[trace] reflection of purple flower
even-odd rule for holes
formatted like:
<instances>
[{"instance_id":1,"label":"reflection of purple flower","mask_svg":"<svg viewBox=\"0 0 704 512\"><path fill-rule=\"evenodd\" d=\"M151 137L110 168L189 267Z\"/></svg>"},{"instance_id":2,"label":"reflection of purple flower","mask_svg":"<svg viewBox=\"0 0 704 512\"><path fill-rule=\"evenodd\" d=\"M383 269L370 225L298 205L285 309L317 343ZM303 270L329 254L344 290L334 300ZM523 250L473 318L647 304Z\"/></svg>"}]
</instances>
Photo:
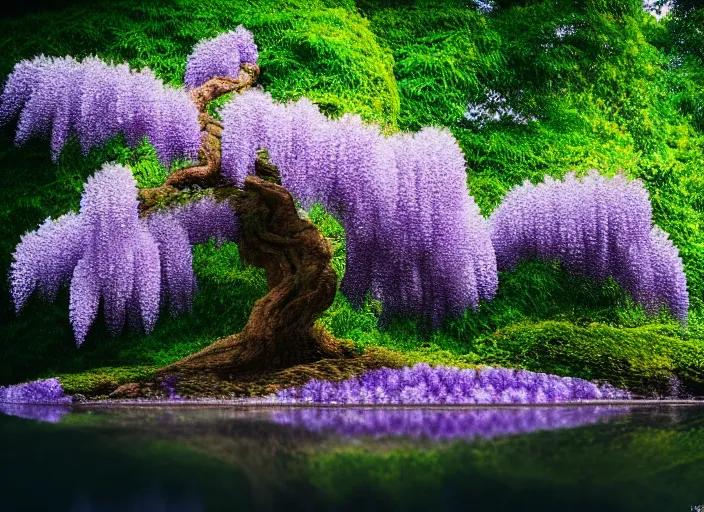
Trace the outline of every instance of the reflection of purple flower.
<instances>
[{"instance_id":1,"label":"reflection of purple flower","mask_svg":"<svg viewBox=\"0 0 704 512\"><path fill-rule=\"evenodd\" d=\"M301 427L314 432L331 432L347 437L371 436L376 437L399 436L436 439L473 438L489 438L526 433L541 430L552 430L598 423L630 412L630 407L601 405L597 406L563 407L493 408L462 410L438 410L419 408L411 409L367 408L363 409L351 408L336 409L332 408L292 408L274 412L271 418L278 424Z\"/></svg>"},{"instance_id":2,"label":"reflection of purple flower","mask_svg":"<svg viewBox=\"0 0 704 512\"><path fill-rule=\"evenodd\" d=\"M52 378L50 379L40 380L4 387L0 387L0 403L19 404L70 404L72 401L71 397L64 395L64 390L58 378Z\"/></svg>"},{"instance_id":3,"label":"reflection of purple flower","mask_svg":"<svg viewBox=\"0 0 704 512\"><path fill-rule=\"evenodd\" d=\"M0 413L27 419L31 419L51 423L58 423L63 415L71 411L70 407L63 405L24 404L8 403L0 402Z\"/></svg>"},{"instance_id":4,"label":"reflection of purple flower","mask_svg":"<svg viewBox=\"0 0 704 512\"><path fill-rule=\"evenodd\" d=\"M564 403L606 399L627 399L631 397L628 392L606 385L600 385L581 379L517 370L497 368L486 368L475 370L439 366L433 367L421 362L412 368L374 370L341 382L333 383L312 379L302 387L283 390L277 393L276 398L281 403L372 404L517 404Z\"/></svg>"}]
</instances>

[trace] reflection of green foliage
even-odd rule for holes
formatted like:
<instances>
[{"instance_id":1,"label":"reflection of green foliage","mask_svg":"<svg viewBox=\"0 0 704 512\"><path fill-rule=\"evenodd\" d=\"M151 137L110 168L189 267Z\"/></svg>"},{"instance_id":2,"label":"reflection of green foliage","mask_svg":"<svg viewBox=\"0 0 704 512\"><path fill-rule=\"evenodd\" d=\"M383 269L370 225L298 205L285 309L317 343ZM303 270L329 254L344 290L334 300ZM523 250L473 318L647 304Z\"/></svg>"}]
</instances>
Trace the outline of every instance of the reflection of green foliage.
<instances>
[{"instance_id":1,"label":"reflection of green foliage","mask_svg":"<svg viewBox=\"0 0 704 512\"><path fill-rule=\"evenodd\" d=\"M243 24L252 30L261 49L262 85L280 100L308 96L332 117L351 111L382 124L387 131L440 124L452 130L466 155L469 188L487 216L513 184L597 168L608 176L620 171L643 180L651 194L655 221L672 236L684 259L692 301L688 332L678 331L666 316L648 320L612 282L597 284L565 275L555 264L526 262L513 272L501 274L498 298L434 331L412 319L398 319L380 329L376 323L383 305L371 300L356 312L340 293L322 321L335 335L353 340L359 348L381 346L404 353L407 360L470 366L484 363L518 365L570 375L591 376L637 385L635 374L652 383L661 383L670 369L691 377L702 367L691 355L703 347L704 247L704 111L704 67L695 13L657 23L633 0L606 1L507 2L490 15L481 14L470 2L411 0L376 1L370 0L258 0L251 2L172 0L154 3L125 0L82 6L0 22L0 41L7 50L0 59L0 76L10 72L14 63L39 53L82 56L91 54L154 69L165 81L180 85L187 55L196 40ZM163 317L150 337L130 333L110 340L98 321L82 350L76 352L67 317L67 292L53 306L34 300L14 319L5 280L0 285L1 384L60 373L70 389L85 392L105 389L198 350L217 338L241 330L253 303L266 290L262 272L243 266L233 243L217 249L211 244L194 251L200 289L193 314L175 318ZM0 271L5 275L18 237L44 220L77 208L83 181L106 160L132 165L140 186L157 186L166 176L148 143L130 151L117 139L83 157L76 144L69 144L56 166L51 163L46 141L34 141L21 149L12 147L13 127L2 127L0 131ZM462 118L467 102L482 102L488 89L499 92L513 109L532 121L523 126L505 118L478 126ZM309 214L334 245L334 269L344 274L345 242L341 226L317 207ZM604 336L617 363L605 370L594 352ZM662 360L643 355L656 333L664 330L657 342L669 355ZM566 343L556 352L547 340L556 328ZM518 339L534 348L530 360L520 356Z\"/></svg>"},{"instance_id":2,"label":"reflection of green foliage","mask_svg":"<svg viewBox=\"0 0 704 512\"><path fill-rule=\"evenodd\" d=\"M679 425L634 426L618 420L611 424L509 437L471 444L451 442L419 448L412 445L395 445L391 442L343 447L311 456L309 476L335 505L340 505L363 494L371 500L385 498L400 508L415 509L451 509L453 504L470 502L479 510L514 510L529 504L543 511L574 510L685 510L703 499L699 477L704 468L704 431L699 420L694 419ZM651 425L658 413L643 419ZM674 411L660 410L659 414L678 414Z\"/></svg>"},{"instance_id":3,"label":"reflection of green foliage","mask_svg":"<svg viewBox=\"0 0 704 512\"><path fill-rule=\"evenodd\" d=\"M704 425L700 406L616 408L598 407L610 420L606 423L474 441L413 439L392 436L343 438L272 423L268 412L160 407L114 408L72 411L54 426L0 415L0 443L5 485L15 491L3 499L6 509L71 509L79 489L96 502L126 506L147 497L197 495L206 510L284 509L289 510L456 510L470 503L475 510L519 510L526 505L542 511L654 511L684 510L704 500L700 477L704 469ZM60 469L43 478L35 471L49 460L61 461ZM581 415L570 406L550 409L554 415ZM38 482L44 492L36 492Z\"/></svg>"},{"instance_id":4,"label":"reflection of green foliage","mask_svg":"<svg viewBox=\"0 0 704 512\"><path fill-rule=\"evenodd\" d=\"M237 503L247 510L255 507L246 477L242 470L226 464L213 457L205 457L181 440L166 441L133 431L126 432L115 427L101 431L100 425L110 422L98 412L86 412L64 416L60 425L46 425L23 419L0 417L0 448L3 453L2 467L7 484L16 490L16 495L5 500L4 505L9 510L70 510L77 507L80 497L89 497L96 509L99 505L130 509L151 498L178 496L185 500L192 499L193 479L197 477L202 494L202 507L220 509L228 504ZM40 478L43 491L38 493L36 469L48 461L61 461L61 470L54 471L50 478Z\"/></svg>"}]
</instances>

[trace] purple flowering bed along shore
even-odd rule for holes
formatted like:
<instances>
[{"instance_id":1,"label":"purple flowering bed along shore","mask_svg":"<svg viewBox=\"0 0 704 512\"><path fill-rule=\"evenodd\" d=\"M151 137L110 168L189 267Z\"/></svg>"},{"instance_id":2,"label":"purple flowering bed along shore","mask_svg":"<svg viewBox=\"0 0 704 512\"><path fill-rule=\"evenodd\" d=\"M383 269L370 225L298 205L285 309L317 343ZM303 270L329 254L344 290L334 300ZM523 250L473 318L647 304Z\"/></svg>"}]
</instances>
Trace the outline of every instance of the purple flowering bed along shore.
<instances>
[{"instance_id":1,"label":"purple flowering bed along shore","mask_svg":"<svg viewBox=\"0 0 704 512\"><path fill-rule=\"evenodd\" d=\"M276 423L319 433L333 433L346 437L381 437L397 436L433 439L467 439L480 438L484 439L528 433L540 430L554 430L594 424L624 416L631 411L627 406L590 405L580 407L560 408L546 407L524 408L505 408L458 410L408 409L379 409L294 408L274 412L271 417Z\"/></svg>"},{"instance_id":2,"label":"purple flowering bed along shore","mask_svg":"<svg viewBox=\"0 0 704 512\"><path fill-rule=\"evenodd\" d=\"M568 403L595 400L615 400L632 399L632 394L606 384L598 385L582 379L500 368L487 368L476 370L439 366L434 367L421 363L411 368L374 370L341 382L330 382L313 379L303 386L279 391L273 400L279 403L292 404L417 404L421 405L440 404L524 404Z\"/></svg>"},{"instance_id":3,"label":"purple flowering bed along shore","mask_svg":"<svg viewBox=\"0 0 704 512\"><path fill-rule=\"evenodd\" d=\"M0 388L0 413L7 415L53 423L59 422L62 416L71 410L66 406L72 404L72 397L65 395L63 387L58 378L49 378L51 379L39 380Z\"/></svg>"},{"instance_id":4,"label":"purple flowering bed along shore","mask_svg":"<svg viewBox=\"0 0 704 512\"><path fill-rule=\"evenodd\" d=\"M411 405L456 404L464 405L573 403L595 400L624 400L633 398L631 394L606 384L598 385L582 379L558 376L521 370L490 368L475 370L440 366L432 367L425 363L420 363L411 368L374 370L340 382L331 382L312 379L302 387L285 389L265 399L253 399L258 403L273 404L386 404ZM0 388L0 404L40 404L63 405L71 403L71 397L65 395L62 385L56 377ZM176 393L178 377L170 375L162 383L171 400L178 401L183 398Z\"/></svg>"},{"instance_id":5,"label":"purple flowering bed along shore","mask_svg":"<svg viewBox=\"0 0 704 512\"><path fill-rule=\"evenodd\" d=\"M0 387L0 403L29 404L70 404L72 401L71 397L64 394L64 390L58 378L52 378L50 379L40 380L4 387Z\"/></svg>"}]
</instances>

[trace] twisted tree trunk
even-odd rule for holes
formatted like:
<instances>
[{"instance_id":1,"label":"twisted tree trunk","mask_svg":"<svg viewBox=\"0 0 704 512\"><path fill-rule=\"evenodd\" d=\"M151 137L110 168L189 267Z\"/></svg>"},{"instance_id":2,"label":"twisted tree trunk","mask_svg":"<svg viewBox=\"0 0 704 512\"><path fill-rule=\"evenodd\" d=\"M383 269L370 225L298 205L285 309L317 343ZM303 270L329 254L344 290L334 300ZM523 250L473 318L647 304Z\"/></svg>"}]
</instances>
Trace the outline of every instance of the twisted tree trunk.
<instances>
[{"instance_id":1,"label":"twisted tree trunk","mask_svg":"<svg viewBox=\"0 0 704 512\"><path fill-rule=\"evenodd\" d=\"M247 263L266 269L269 292L255 304L247 324L240 336L245 347L242 356L245 365L262 361L274 367L283 367L342 355L335 342L322 327L314 327L315 320L333 303L337 286L337 276L331 265L332 250L330 244L310 221L299 218L293 198L289 192L279 185L253 177L247 177L244 190L250 193L237 209L244 220L240 236L240 254Z\"/></svg>"},{"instance_id":2,"label":"twisted tree trunk","mask_svg":"<svg viewBox=\"0 0 704 512\"><path fill-rule=\"evenodd\" d=\"M162 187L140 190L140 207L143 215L148 215L154 207L166 203L184 189L194 185L215 189L217 197L228 199L240 217L240 254L245 262L266 269L269 291L254 306L246 326L240 334L220 340L198 353L188 357L165 369L164 373L196 374L203 371L224 374L256 372L263 369L282 368L323 359L347 355L339 343L315 321L332 303L336 294L337 276L331 265L332 250L329 243L311 222L299 217L293 197L278 181L278 169L262 160L257 161L257 176L248 176L242 190L235 189L222 180L220 169L222 124L207 113L207 105L214 99L228 92L240 92L252 85L258 74L257 65L246 65L237 80L214 78L190 93L199 110L203 136L199 163L172 173Z\"/></svg>"}]
</instances>

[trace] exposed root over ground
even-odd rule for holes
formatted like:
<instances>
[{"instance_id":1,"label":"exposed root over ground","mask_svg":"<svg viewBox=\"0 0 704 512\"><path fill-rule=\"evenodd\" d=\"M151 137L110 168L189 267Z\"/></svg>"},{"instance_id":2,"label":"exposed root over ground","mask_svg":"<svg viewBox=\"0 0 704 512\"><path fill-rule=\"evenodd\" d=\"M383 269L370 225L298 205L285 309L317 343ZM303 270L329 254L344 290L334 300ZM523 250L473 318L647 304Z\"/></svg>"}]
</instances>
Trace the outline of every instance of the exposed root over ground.
<instances>
[{"instance_id":1,"label":"exposed root over ground","mask_svg":"<svg viewBox=\"0 0 704 512\"><path fill-rule=\"evenodd\" d=\"M403 356L381 349L370 349L363 354L352 357L351 348L342 343L343 349L350 357L327 358L286 368L248 371L237 364L237 356L243 348L239 334L217 341L202 351L160 370L154 378L144 382L125 384L116 389L109 397L115 399L142 398L167 398L174 393L185 398L226 398L264 396L285 388L303 385L313 378L331 381L344 380L367 371L384 367L400 368L407 364Z\"/></svg>"}]
</instances>

